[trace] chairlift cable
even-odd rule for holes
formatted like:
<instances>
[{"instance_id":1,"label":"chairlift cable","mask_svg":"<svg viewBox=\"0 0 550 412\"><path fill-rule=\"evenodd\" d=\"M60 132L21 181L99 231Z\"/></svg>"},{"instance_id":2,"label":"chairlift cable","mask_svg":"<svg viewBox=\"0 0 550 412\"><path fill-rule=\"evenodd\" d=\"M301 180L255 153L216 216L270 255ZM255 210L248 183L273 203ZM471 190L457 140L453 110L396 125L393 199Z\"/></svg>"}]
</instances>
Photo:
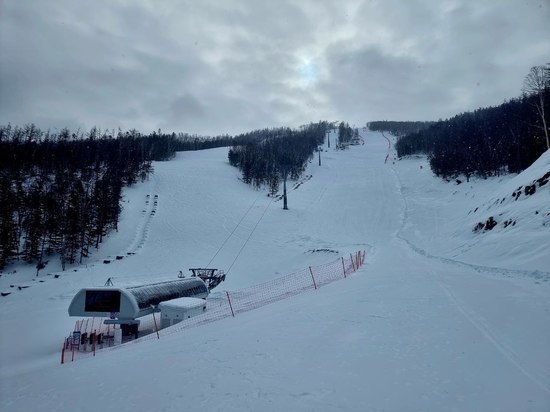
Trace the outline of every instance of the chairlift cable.
<instances>
[{"instance_id":1,"label":"chairlift cable","mask_svg":"<svg viewBox=\"0 0 550 412\"><path fill-rule=\"evenodd\" d=\"M249 241L251 237L255 231L257 227L263 218L269 207L273 201L273 198L267 205L262 214L249 235L247 239L240 249L232 263L226 272L227 275L237 260L243 250Z\"/></svg>"},{"instance_id":2,"label":"chairlift cable","mask_svg":"<svg viewBox=\"0 0 550 412\"><path fill-rule=\"evenodd\" d=\"M217 251L205 267L208 268L212 262L220 252L228 241L232 236L253 207L254 206L261 195L261 193L260 193L242 217L234 228L221 245Z\"/></svg>"}]
</instances>

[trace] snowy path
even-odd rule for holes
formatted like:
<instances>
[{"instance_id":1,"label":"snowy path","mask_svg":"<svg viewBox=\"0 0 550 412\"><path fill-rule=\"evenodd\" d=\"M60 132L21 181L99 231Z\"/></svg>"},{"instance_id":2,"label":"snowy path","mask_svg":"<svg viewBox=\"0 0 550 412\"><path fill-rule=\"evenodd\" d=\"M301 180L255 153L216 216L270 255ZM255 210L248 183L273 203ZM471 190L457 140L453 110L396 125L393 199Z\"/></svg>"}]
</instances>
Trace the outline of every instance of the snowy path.
<instances>
[{"instance_id":1,"label":"snowy path","mask_svg":"<svg viewBox=\"0 0 550 412\"><path fill-rule=\"evenodd\" d=\"M531 295L532 289L521 291L517 283L504 281L504 276L518 275L527 276L532 275L533 271L505 270L495 267L482 266L433 255L417 246L400 233L408 218L406 198L402 195L403 189L398 173L396 175L398 188L403 198L404 209L402 225L396 234L396 238L403 241L399 246L409 248L423 258L427 258L432 266L441 266L440 270L427 269L428 276L422 276L437 283L454 308L483 336L486 345L490 343L488 353L499 352L503 361L508 363L543 391L546 396L550 395L550 374L548 368L550 364L550 352L544 347L550 347L550 341L547 332L543 342L537 341L537 334L546 328L547 316L540 316L540 306L550 309L546 296ZM479 288L480 283L493 283L493 287L482 287L482 296L476 296L469 287ZM525 305L533 304L533 312L526 314L521 312ZM489 273L497 277L492 281L481 276L481 272ZM412 273L416 266L411 262L406 265ZM536 356L532 353L544 354L544 363ZM423 222L424 225L438 225L437 219L432 222ZM510 298L521 294L526 293L521 299ZM537 271L537 274L546 275L550 273ZM451 314L446 314L445 319L452 318ZM471 331L465 335L474 335ZM475 301L471 297L475 297L479 300ZM526 302L532 299L536 302ZM464 295L460 299L457 295ZM521 309L515 305L521 305Z\"/></svg>"},{"instance_id":2,"label":"snowy path","mask_svg":"<svg viewBox=\"0 0 550 412\"><path fill-rule=\"evenodd\" d=\"M548 334L542 344L535 338L541 329L545 329L545 317L535 316L531 313L524 315L514 305L522 304L522 310L528 302L523 299L509 299L521 293L516 283L503 281L504 276L519 275L532 275L533 271L506 270L496 267L481 266L433 255L417 246L402 235L401 231L408 217L407 199L403 195L403 187L398 173L396 173L396 182L404 206L402 223L396 235L397 239L404 241L400 246L409 248L421 257L426 257L433 267L437 261L442 263L440 271L436 272L432 269L427 269L428 278L437 283L454 308L484 337L486 342L493 346L492 351L499 352L504 361L512 365L527 378L544 392L550 396L550 373L548 369L550 362L550 351L545 349L550 343ZM550 305L545 297L528 295L533 290L529 287L529 291L521 291L536 301L533 312L538 312L540 305L550 310ZM485 287L480 301L473 301L471 297L476 296L469 287L479 287L481 283L494 283L494 287ZM492 282L479 275L482 271L496 276L496 281ZM541 359L531 353L540 353L545 355L544 362L540 363ZM437 219L432 222L423 222L424 225L438 225ZM409 270L414 271L414 264L408 263ZM546 275L550 273L537 271L538 274ZM529 345L534 351L528 350ZM495 314L495 308L499 309ZM452 317L447 315L447 319Z\"/></svg>"}]
</instances>

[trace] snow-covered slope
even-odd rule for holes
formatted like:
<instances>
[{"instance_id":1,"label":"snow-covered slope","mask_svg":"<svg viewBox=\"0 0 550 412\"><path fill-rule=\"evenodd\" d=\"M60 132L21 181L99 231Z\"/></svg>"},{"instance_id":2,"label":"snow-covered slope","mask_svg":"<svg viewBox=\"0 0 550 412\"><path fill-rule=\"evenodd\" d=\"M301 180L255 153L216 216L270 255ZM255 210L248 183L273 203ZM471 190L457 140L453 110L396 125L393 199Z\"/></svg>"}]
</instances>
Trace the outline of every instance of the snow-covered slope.
<instances>
[{"instance_id":1,"label":"snow-covered slope","mask_svg":"<svg viewBox=\"0 0 550 412\"><path fill-rule=\"evenodd\" d=\"M478 265L523 271L525 275L544 277L550 270L548 247L550 240L550 183L546 183L550 175L550 152L546 152L534 164L519 175L508 175L486 179L471 179L469 183L464 180L459 184L455 181L446 184L433 176L425 158L404 159L397 163L403 191L407 198L407 218L402 233L403 237L427 253ZM530 192L535 186L534 194L525 194Z\"/></svg>"},{"instance_id":2,"label":"snow-covered slope","mask_svg":"<svg viewBox=\"0 0 550 412\"><path fill-rule=\"evenodd\" d=\"M452 185L435 179L422 158L384 163L388 143L379 133L363 133L366 144L343 151L323 151L322 167L313 160L306 173L313 176L288 194L290 211L283 211L281 204L239 182L237 172L227 164L227 149L180 153L174 161L155 164L155 175L146 183L127 190L120 232L112 236L87 264L54 277L55 261L33 282L33 269L14 268L0 278L0 290L13 292L1 299L0 338L0 409L8 411L59 410L208 410L292 410L341 411L465 410L546 411L550 410L550 263L548 226L524 225L519 239L505 231L471 232L477 215L496 198L532 180L528 170L517 183L510 177ZM367 264L352 277L229 319L100 353L95 357L59 366L60 342L75 322L67 316L67 305L79 287L101 285L111 276L118 286L174 278L178 271L206 264L230 271L221 289L236 290L358 250L367 249ZM530 203L517 201L512 213L519 218ZM528 255L522 243L536 243L542 246ZM539 199L541 211L549 194L541 190ZM510 256L500 252L512 244L516 253ZM20 290L9 285L31 286Z\"/></svg>"}]
</instances>

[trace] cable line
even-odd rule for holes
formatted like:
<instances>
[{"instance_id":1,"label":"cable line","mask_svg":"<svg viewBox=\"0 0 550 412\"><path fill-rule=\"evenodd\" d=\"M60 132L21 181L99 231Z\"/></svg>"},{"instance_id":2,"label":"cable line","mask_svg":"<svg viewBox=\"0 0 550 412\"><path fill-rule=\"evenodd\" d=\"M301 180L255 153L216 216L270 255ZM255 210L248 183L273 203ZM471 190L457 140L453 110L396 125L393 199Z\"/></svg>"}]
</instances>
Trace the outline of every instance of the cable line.
<instances>
[{"instance_id":1,"label":"cable line","mask_svg":"<svg viewBox=\"0 0 550 412\"><path fill-rule=\"evenodd\" d=\"M240 255L244 248L246 246L252 235L263 218L269 207L273 201L273 198L267 205L259 219L256 223L250 234L245 242L237 254L237 255L230 266L226 272L227 275L231 269Z\"/></svg>"},{"instance_id":2,"label":"cable line","mask_svg":"<svg viewBox=\"0 0 550 412\"><path fill-rule=\"evenodd\" d=\"M220 252L227 242L231 237L247 215L256 203L259 198L260 198L261 194L262 193L260 193L245 213L232 231L227 237L214 255L205 267L208 268L209 266L216 257Z\"/></svg>"}]
</instances>

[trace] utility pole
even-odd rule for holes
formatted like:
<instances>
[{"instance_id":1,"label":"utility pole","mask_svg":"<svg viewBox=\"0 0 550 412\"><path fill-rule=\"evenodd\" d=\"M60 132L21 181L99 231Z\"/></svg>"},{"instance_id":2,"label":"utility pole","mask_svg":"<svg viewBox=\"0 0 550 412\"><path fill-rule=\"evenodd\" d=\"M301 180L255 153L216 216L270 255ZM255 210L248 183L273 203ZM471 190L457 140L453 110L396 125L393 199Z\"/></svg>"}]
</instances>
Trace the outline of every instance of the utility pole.
<instances>
[{"instance_id":1,"label":"utility pole","mask_svg":"<svg viewBox=\"0 0 550 412\"><path fill-rule=\"evenodd\" d=\"M287 190L286 185L288 172L286 166L284 170L283 181L283 210L288 210L287 201Z\"/></svg>"}]
</instances>

